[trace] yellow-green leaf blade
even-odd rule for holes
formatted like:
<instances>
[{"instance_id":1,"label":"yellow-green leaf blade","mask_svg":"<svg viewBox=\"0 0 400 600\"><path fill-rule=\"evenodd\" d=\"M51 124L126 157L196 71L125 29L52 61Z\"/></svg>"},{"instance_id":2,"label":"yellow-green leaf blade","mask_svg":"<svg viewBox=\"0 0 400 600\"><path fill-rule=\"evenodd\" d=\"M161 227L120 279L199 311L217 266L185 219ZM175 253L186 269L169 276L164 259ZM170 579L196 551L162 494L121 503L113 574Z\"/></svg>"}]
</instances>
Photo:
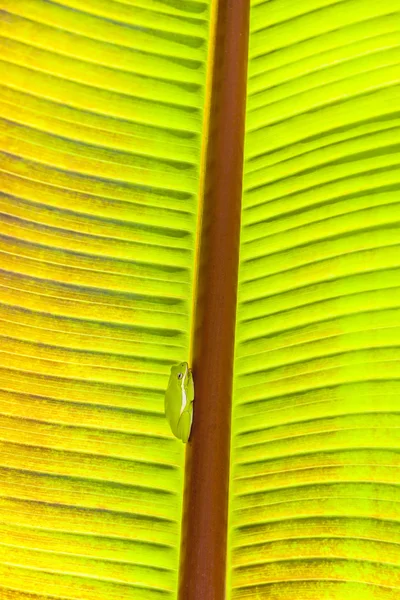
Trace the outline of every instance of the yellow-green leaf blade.
<instances>
[{"instance_id":1,"label":"yellow-green leaf blade","mask_svg":"<svg viewBox=\"0 0 400 600\"><path fill-rule=\"evenodd\" d=\"M1 1L0 43L2 67L0 141L1 194L0 199L0 529L0 595L6 598L131 599L140 600L176 597L184 446L172 437L164 417L163 396L171 363L187 359L192 298L193 263L208 44L209 3L199 2L68 0L60 3L41 0Z\"/></svg>"},{"instance_id":2,"label":"yellow-green leaf blade","mask_svg":"<svg viewBox=\"0 0 400 600\"><path fill-rule=\"evenodd\" d=\"M364 600L397 598L400 584L399 513L398 419L399 367L399 255L398 214L399 131L398 127L400 16L397 3L311 0L300 5L282 0L274 3L252 2L238 314L231 489L231 598L339 599L352 596Z\"/></svg>"}]
</instances>

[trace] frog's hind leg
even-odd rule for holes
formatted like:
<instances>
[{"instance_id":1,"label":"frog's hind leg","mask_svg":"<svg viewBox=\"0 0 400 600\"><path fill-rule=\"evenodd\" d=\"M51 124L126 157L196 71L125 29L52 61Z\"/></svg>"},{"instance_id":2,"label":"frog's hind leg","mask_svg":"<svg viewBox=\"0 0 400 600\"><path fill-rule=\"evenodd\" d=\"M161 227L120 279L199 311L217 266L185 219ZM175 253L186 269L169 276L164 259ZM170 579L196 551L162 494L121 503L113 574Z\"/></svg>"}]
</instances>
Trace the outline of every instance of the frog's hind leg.
<instances>
[{"instance_id":1,"label":"frog's hind leg","mask_svg":"<svg viewBox=\"0 0 400 600\"><path fill-rule=\"evenodd\" d=\"M184 411L181 416L179 420L178 427L178 438L182 439L183 443L187 443L190 435L192 420L192 415L185 411Z\"/></svg>"}]
</instances>

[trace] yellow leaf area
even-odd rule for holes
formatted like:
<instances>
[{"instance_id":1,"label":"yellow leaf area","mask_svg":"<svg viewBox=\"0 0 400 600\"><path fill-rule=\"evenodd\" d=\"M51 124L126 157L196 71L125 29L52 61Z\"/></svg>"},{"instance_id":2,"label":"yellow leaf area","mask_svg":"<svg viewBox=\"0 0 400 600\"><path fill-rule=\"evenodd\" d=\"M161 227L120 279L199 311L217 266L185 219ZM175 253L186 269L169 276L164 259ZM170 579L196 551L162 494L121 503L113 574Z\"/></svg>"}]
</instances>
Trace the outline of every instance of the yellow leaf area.
<instances>
[{"instance_id":1,"label":"yellow leaf area","mask_svg":"<svg viewBox=\"0 0 400 600\"><path fill-rule=\"evenodd\" d=\"M252 1L247 112L233 424L230 520L231 567L229 592L232 600L398 600L400 594L400 232L399 228L400 150L400 5L398 0L303 0Z\"/></svg>"},{"instance_id":2,"label":"yellow leaf area","mask_svg":"<svg viewBox=\"0 0 400 600\"><path fill-rule=\"evenodd\" d=\"M171 364L188 358L192 288L209 28L209 5L203 0L0 0L0 115L0 353L0 598L24 600L156 600L176 597L183 471L183 444L172 437L164 417L164 393Z\"/></svg>"}]
</instances>

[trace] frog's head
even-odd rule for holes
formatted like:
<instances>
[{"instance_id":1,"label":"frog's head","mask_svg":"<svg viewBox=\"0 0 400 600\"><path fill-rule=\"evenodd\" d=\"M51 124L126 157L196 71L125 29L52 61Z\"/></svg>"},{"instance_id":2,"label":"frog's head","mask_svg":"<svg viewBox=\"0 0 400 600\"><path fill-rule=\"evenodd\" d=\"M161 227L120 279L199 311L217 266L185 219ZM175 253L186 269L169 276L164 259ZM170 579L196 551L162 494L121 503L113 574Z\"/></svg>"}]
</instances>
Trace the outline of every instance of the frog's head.
<instances>
[{"instance_id":1,"label":"frog's head","mask_svg":"<svg viewBox=\"0 0 400 600\"><path fill-rule=\"evenodd\" d=\"M175 381L178 383L185 381L187 374L188 374L189 366L187 362L182 362L171 367L170 382Z\"/></svg>"}]
</instances>

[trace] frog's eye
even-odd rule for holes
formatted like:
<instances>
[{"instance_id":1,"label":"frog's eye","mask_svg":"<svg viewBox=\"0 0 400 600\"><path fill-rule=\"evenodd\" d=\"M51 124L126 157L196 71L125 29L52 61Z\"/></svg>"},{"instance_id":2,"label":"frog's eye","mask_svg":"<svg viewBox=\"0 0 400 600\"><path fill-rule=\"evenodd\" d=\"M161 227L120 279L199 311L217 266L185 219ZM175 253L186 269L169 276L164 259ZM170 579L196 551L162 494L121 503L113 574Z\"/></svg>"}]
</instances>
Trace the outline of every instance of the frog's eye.
<instances>
[{"instance_id":1,"label":"frog's eye","mask_svg":"<svg viewBox=\"0 0 400 600\"><path fill-rule=\"evenodd\" d=\"M178 376L178 380L181 380L183 377L183 373L179 372L177 378Z\"/></svg>"}]
</instances>

